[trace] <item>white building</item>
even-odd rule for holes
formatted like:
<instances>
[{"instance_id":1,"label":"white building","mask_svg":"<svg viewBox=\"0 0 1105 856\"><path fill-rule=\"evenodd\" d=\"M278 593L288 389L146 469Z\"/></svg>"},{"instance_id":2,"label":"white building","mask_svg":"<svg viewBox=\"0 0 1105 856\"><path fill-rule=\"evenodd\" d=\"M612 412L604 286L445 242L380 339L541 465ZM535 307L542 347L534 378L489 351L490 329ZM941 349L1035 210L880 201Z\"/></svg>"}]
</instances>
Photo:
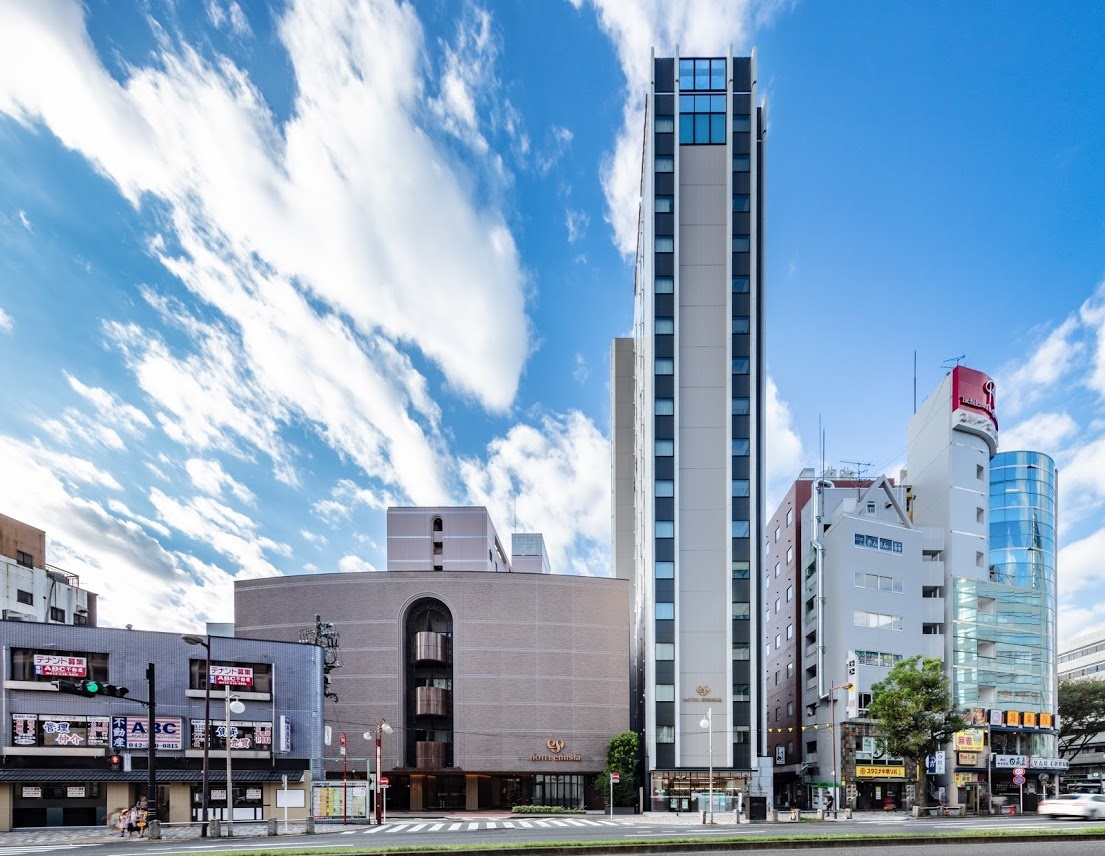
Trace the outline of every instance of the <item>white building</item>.
<instances>
[{"instance_id":1,"label":"white building","mask_svg":"<svg viewBox=\"0 0 1105 856\"><path fill-rule=\"evenodd\" d=\"M78 576L46 564L46 532L0 513L0 572L3 576L3 587L0 596L0 616L5 620L95 626L97 595L81 588Z\"/></svg>"}]
</instances>

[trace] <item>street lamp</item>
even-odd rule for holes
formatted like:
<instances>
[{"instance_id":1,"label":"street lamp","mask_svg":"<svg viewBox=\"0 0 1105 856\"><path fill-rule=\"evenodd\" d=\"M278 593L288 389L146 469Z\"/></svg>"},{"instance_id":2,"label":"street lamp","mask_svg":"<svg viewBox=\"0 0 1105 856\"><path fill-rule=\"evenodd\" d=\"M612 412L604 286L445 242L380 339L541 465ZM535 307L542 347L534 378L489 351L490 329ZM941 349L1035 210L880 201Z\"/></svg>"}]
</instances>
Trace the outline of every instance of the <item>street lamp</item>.
<instances>
[{"instance_id":1,"label":"street lamp","mask_svg":"<svg viewBox=\"0 0 1105 856\"><path fill-rule=\"evenodd\" d=\"M376 770L376 775L374 793L375 817L377 826L382 823L381 781L382 769L382 735L392 733L394 729L381 717L377 726L368 730L364 734L365 740L375 740Z\"/></svg>"},{"instance_id":2,"label":"street lamp","mask_svg":"<svg viewBox=\"0 0 1105 856\"><path fill-rule=\"evenodd\" d=\"M225 699L226 708L225 713L225 737L227 772L227 790L226 794L227 806L227 836L231 837L233 833L233 796L232 773L232 730L230 717L231 713L239 714L245 711L245 705L235 697L232 699L229 683L225 687L226 692Z\"/></svg>"},{"instance_id":3,"label":"street lamp","mask_svg":"<svg viewBox=\"0 0 1105 856\"><path fill-rule=\"evenodd\" d=\"M209 634L205 637L187 634L181 637L187 644L203 646L206 650L206 663L204 684L205 690L204 728L202 774L201 817L201 825L200 834L202 838L207 836L209 786L209 754L210 732L210 707L211 695L210 691L211 669L211 639Z\"/></svg>"},{"instance_id":4,"label":"street lamp","mask_svg":"<svg viewBox=\"0 0 1105 856\"><path fill-rule=\"evenodd\" d=\"M835 702L836 702L835 692L842 689L850 690L855 686L850 682L839 685L830 685L829 692L831 701L830 708L832 723L833 775L833 817L837 817L839 802L839 791L838 784L839 778L837 768L837 744L839 737L836 727Z\"/></svg>"},{"instance_id":5,"label":"street lamp","mask_svg":"<svg viewBox=\"0 0 1105 856\"><path fill-rule=\"evenodd\" d=\"M708 729L709 737L709 810L709 822L713 824L713 786L714 782L713 771L712 711L712 708L708 708L706 715L700 722L700 727L704 729Z\"/></svg>"}]
</instances>

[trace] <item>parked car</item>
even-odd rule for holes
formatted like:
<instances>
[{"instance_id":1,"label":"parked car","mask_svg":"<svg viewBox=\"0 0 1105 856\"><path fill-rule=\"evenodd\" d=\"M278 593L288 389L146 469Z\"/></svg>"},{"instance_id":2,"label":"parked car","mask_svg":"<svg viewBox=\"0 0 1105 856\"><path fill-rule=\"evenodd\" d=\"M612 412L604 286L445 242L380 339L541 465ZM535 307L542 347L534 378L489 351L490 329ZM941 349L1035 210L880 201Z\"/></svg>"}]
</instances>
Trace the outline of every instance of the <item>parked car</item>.
<instances>
[{"instance_id":1,"label":"parked car","mask_svg":"<svg viewBox=\"0 0 1105 856\"><path fill-rule=\"evenodd\" d=\"M1038 814L1054 817L1079 817L1087 819L1105 819L1105 794L1067 793L1052 798L1041 800L1038 804L1037 810Z\"/></svg>"}]
</instances>

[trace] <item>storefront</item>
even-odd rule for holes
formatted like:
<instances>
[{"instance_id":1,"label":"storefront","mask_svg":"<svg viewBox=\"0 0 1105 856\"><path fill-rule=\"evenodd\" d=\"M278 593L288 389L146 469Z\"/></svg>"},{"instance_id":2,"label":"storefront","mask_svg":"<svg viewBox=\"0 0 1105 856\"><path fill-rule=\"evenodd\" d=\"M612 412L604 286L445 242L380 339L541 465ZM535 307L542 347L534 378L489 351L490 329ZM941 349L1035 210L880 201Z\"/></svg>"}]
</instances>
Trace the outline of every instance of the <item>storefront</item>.
<instances>
[{"instance_id":1,"label":"storefront","mask_svg":"<svg viewBox=\"0 0 1105 856\"><path fill-rule=\"evenodd\" d=\"M699 812L708 809L711 790L711 781L708 770L675 772L655 771L651 777L651 798L648 810L659 812ZM744 804L750 791L747 771L714 770L712 784L713 812L729 812L747 808Z\"/></svg>"},{"instance_id":2,"label":"storefront","mask_svg":"<svg viewBox=\"0 0 1105 856\"><path fill-rule=\"evenodd\" d=\"M905 806L906 791L905 786L905 764L875 765L857 764L854 783L854 807L858 810L896 810Z\"/></svg>"}]
</instances>

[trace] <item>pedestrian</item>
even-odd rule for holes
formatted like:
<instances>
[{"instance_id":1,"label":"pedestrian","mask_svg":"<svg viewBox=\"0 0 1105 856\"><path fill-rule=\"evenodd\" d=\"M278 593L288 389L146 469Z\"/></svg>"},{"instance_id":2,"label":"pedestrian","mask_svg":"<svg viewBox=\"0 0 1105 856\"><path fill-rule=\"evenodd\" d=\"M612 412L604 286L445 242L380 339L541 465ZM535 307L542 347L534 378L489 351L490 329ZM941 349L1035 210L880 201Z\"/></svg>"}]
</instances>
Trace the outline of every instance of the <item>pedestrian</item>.
<instances>
[{"instance_id":1,"label":"pedestrian","mask_svg":"<svg viewBox=\"0 0 1105 856\"><path fill-rule=\"evenodd\" d=\"M825 803L825 811L832 811L834 807L835 801L832 793L829 793L826 798Z\"/></svg>"},{"instance_id":2,"label":"pedestrian","mask_svg":"<svg viewBox=\"0 0 1105 856\"><path fill-rule=\"evenodd\" d=\"M133 807L127 811L126 817L128 837L132 837L137 828L137 807Z\"/></svg>"},{"instance_id":3,"label":"pedestrian","mask_svg":"<svg viewBox=\"0 0 1105 856\"><path fill-rule=\"evenodd\" d=\"M144 833L147 826L147 818L148 814L146 809L142 803L136 809L136 826L139 832L139 837L144 837Z\"/></svg>"},{"instance_id":4,"label":"pedestrian","mask_svg":"<svg viewBox=\"0 0 1105 856\"><path fill-rule=\"evenodd\" d=\"M120 837L126 837L127 817L128 811L124 808L116 811L115 816L115 826L120 832Z\"/></svg>"}]
</instances>

